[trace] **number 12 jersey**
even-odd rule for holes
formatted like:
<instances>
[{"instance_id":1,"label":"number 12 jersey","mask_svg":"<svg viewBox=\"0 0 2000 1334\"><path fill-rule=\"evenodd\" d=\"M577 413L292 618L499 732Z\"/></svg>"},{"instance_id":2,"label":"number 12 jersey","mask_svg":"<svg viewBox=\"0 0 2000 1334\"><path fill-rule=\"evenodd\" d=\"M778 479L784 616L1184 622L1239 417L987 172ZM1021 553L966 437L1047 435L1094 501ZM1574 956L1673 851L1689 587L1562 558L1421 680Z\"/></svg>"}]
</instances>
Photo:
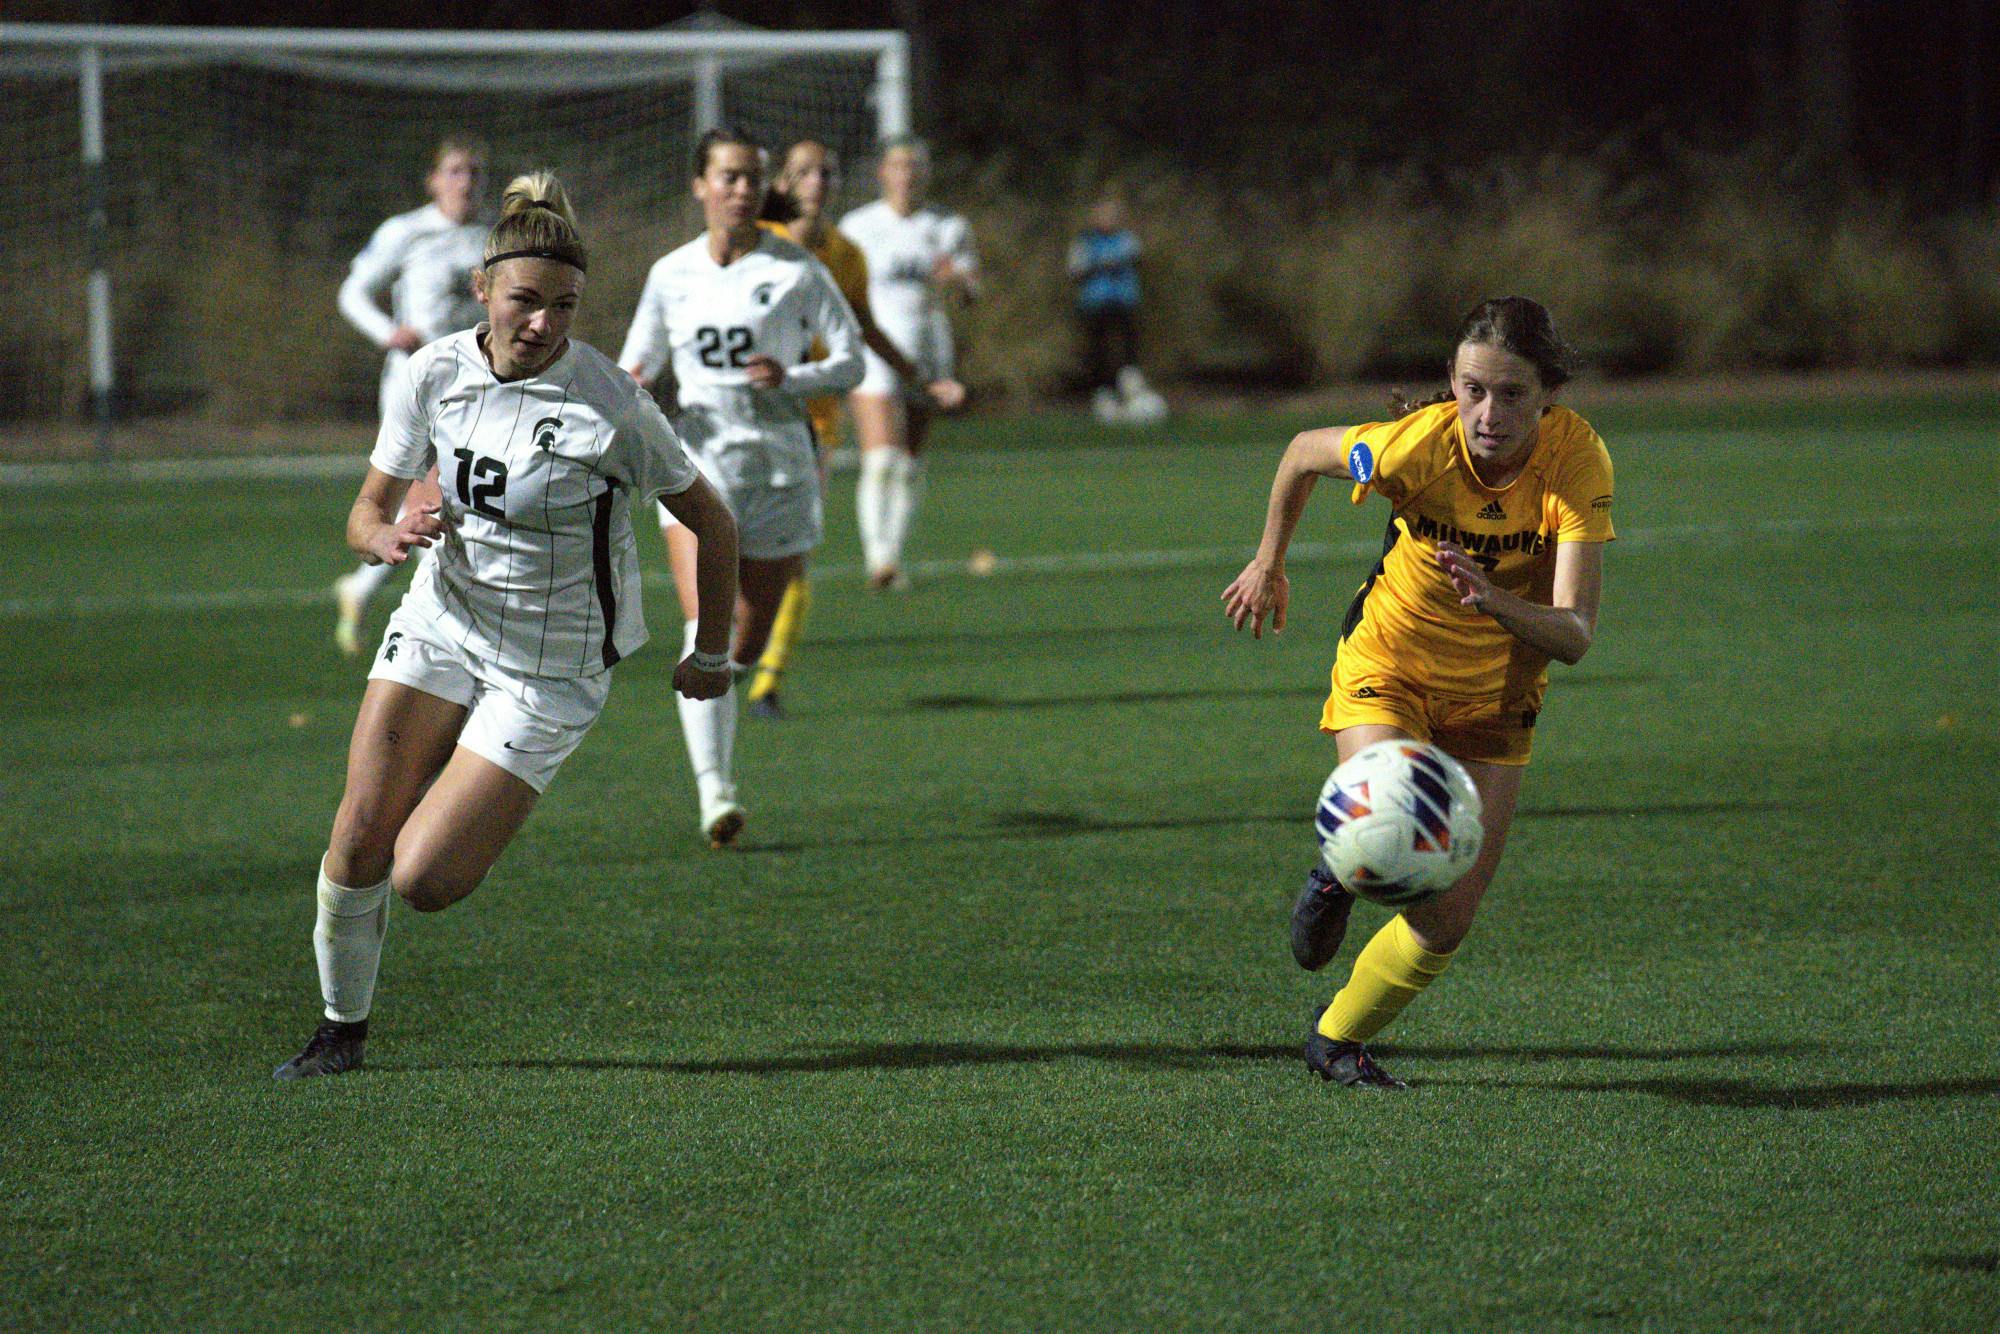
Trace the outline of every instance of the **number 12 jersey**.
<instances>
[{"instance_id":1,"label":"number 12 jersey","mask_svg":"<svg viewBox=\"0 0 2000 1334\"><path fill-rule=\"evenodd\" d=\"M408 597L465 650L521 675L573 678L601 673L648 638L640 603L640 568L630 509L661 494L680 494L694 483L698 471L652 398L597 350L575 340L541 372L518 381L499 381L481 352L484 323L415 352L391 398L370 464L390 476L416 480L436 463L450 535L426 549Z\"/></svg>"}]
</instances>

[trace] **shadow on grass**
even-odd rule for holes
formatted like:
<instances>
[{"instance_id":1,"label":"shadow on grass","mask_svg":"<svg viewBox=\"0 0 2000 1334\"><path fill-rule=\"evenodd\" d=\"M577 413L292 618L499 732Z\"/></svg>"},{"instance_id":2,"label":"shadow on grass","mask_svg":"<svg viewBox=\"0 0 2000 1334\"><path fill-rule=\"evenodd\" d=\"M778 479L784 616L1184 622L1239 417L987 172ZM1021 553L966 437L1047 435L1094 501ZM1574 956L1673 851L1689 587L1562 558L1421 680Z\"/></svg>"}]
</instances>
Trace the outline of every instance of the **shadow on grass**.
<instances>
[{"instance_id":1,"label":"shadow on grass","mask_svg":"<svg viewBox=\"0 0 2000 1334\"><path fill-rule=\"evenodd\" d=\"M1983 1075L1944 1080L1874 1084L1853 1082L1776 1086L1758 1085L1743 1080L1654 1078L1610 1080L1535 1080L1475 1079L1441 1081L1451 1086L1532 1089L1572 1092L1644 1093L1691 1105L1756 1110L1766 1109L1812 1111L1864 1107L1886 1102L1922 1101L1958 1097L2000 1097L2000 1075Z\"/></svg>"},{"instance_id":2,"label":"shadow on grass","mask_svg":"<svg viewBox=\"0 0 2000 1334\"><path fill-rule=\"evenodd\" d=\"M792 715L801 718L828 717L886 716L914 712L1003 712L1092 707L1110 705L1225 700L1272 699L1322 700L1328 690L1322 679L1301 685L1223 687L1219 686L1120 690L1044 696L1007 696L985 693L917 695L864 708L795 709ZM930 644L941 638L969 638L981 640L1044 639L1039 632L1008 632L993 635L955 636L951 635L885 636L873 639L840 641L842 645L913 642ZM1564 688L1644 684L1654 678L1640 673L1608 673L1596 676L1564 679ZM1071 631L1072 637L1092 638L1127 635L1123 631Z\"/></svg>"},{"instance_id":3,"label":"shadow on grass","mask_svg":"<svg viewBox=\"0 0 2000 1334\"><path fill-rule=\"evenodd\" d=\"M1602 818L1728 814L1778 811L1792 808L1790 803L1765 801L1718 801L1714 802L1670 802L1616 806L1567 806L1518 810L1515 820L1595 819Z\"/></svg>"},{"instance_id":4,"label":"shadow on grass","mask_svg":"<svg viewBox=\"0 0 2000 1334\"><path fill-rule=\"evenodd\" d=\"M1958 1272L1991 1274L2000 1273L2000 1251L1931 1254L1920 1257L1916 1261L1921 1267L1942 1272Z\"/></svg>"},{"instance_id":5,"label":"shadow on grass","mask_svg":"<svg viewBox=\"0 0 2000 1334\"><path fill-rule=\"evenodd\" d=\"M1153 1068L1192 1069L1223 1062L1297 1060L1298 1044L1178 1046L1165 1044L1088 1044L1014 1046L968 1043L902 1043L847 1048L811 1054L745 1059L670 1061L612 1058L525 1058L491 1063L383 1065L369 1067L383 1071L449 1070L479 1068L563 1071L636 1071L669 1074L736 1074L769 1075L825 1073L859 1070L895 1070L994 1065L1035 1065L1074 1058Z\"/></svg>"},{"instance_id":6,"label":"shadow on grass","mask_svg":"<svg viewBox=\"0 0 2000 1334\"><path fill-rule=\"evenodd\" d=\"M915 647L932 649L949 644L995 644L1028 643L1042 646L1051 643L1128 645L1135 641L1167 637L1182 640L1207 634L1212 627L1207 620L1124 626L1076 627L1028 626L998 630L941 629L935 628L853 635L831 634L824 638L813 636L808 641L813 652Z\"/></svg>"},{"instance_id":7,"label":"shadow on grass","mask_svg":"<svg viewBox=\"0 0 2000 1334\"><path fill-rule=\"evenodd\" d=\"M920 829L842 837L737 844L738 855L769 855L856 848L985 842L1111 834L1240 827L1255 825L1297 826L1303 840L1310 818L1309 812L1235 813L1155 819L1106 819L1073 811L1027 809L993 814L984 829L929 833ZM1519 811L1516 820L1533 821L1673 815L1704 815L1789 809L1784 802L1686 802L1628 806L1554 807Z\"/></svg>"},{"instance_id":8,"label":"shadow on grass","mask_svg":"<svg viewBox=\"0 0 2000 1334\"><path fill-rule=\"evenodd\" d=\"M988 842L1090 835L1269 825L1297 825L1304 831L1310 818L1293 811L1281 814L1238 814L1146 820L1106 820L1074 812L1027 810L996 814L987 829L929 833L917 829L875 835L737 845L739 855L768 855L856 848Z\"/></svg>"},{"instance_id":9,"label":"shadow on grass","mask_svg":"<svg viewBox=\"0 0 2000 1334\"><path fill-rule=\"evenodd\" d=\"M982 694L948 694L916 696L872 710L842 710L843 717L869 713L936 712L1000 712L1093 707L1115 705L1223 700L1270 699L1323 699L1326 693L1324 686L1207 687L1092 692L1069 695L1014 698Z\"/></svg>"},{"instance_id":10,"label":"shadow on grass","mask_svg":"<svg viewBox=\"0 0 2000 1334\"><path fill-rule=\"evenodd\" d=\"M1051 696L1010 697L987 694L946 694L915 696L867 710L841 709L841 716L914 712L994 712L1092 707L1112 705L1222 700L1270 699L1324 699L1327 690L1323 683L1295 686L1223 687L1216 686L1169 689L1108 691ZM1650 679L1644 675L1605 675L1586 679L1582 684L1638 684Z\"/></svg>"},{"instance_id":11,"label":"shadow on grass","mask_svg":"<svg viewBox=\"0 0 2000 1334\"><path fill-rule=\"evenodd\" d=\"M622 1071L674 1075L780 1075L1044 1064L1067 1060L1084 1060L1151 1069L1190 1070L1238 1061L1294 1065L1301 1059L1299 1043L1179 1045L1151 1043L1008 1045L973 1043L891 1043L767 1057L705 1060L652 1060L610 1057L524 1058L496 1062L387 1065L373 1067L383 1072L475 1069L575 1072ZM1422 1081L1432 1087L1522 1089L1568 1092L1641 1092L1692 1105L1759 1109L1820 1110L1902 1101L2000 1094L2000 1077L1984 1076L1922 1083L1761 1086L1738 1080L1666 1077L1602 1080L1435 1079ZM1641 1061L1805 1054L1826 1051L1826 1044L1752 1042L1679 1048L1591 1046L1398 1047L1391 1055L1420 1059L1493 1058L1634 1060Z\"/></svg>"},{"instance_id":12,"label":"shadow on grass","mask_svg":"<svg viewBox=\"0 0 2000 1334\"><path fill-rule=\"evenodd\" d=\"M1408 1045L1386 1040L1380 1047L1385 1056L1431 1060L1478 1059L1572 1060L1576 1059L1649 1062L1740 1057L1803 1056L1824 1054L1843 1045L1816 1041L1755 1041L1686 1046L1624 1046L1569 1044L1497 1045Z\"/></svg>"}]
</instances>

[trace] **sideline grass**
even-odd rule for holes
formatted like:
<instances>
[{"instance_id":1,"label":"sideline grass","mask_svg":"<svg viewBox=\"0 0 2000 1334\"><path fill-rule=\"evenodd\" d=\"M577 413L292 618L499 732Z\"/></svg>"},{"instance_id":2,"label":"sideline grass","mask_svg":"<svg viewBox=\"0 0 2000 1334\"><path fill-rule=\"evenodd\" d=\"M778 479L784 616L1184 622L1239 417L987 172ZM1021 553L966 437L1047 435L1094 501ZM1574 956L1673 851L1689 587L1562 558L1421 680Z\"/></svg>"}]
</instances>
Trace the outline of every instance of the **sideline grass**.
<instances>
[{"instance_id":1,"label":"sideline grass","mask_svg":"<svg viewBox=\"0 0 2000 1334\"><path fill-rule=\"evenodd\" d=\"M1995 410L1923 401L1891 411L1820 405L1721 420L1623 408L1609 415L1621 523L1598 648L1556 681L1502 880L1462 959L1398 1024L1385 1061L1419 1086L1407 1097L1352 1097L1307 1081L1296 1043L1378 913L1320 978L1290 966L1281 926L1331 747L1313 731L1332 635L1365 558L1301 563L1290 632L1259 644L1230 637L1215 604L1231 565L934 580L902 600L823 580L783 726L744 721L739 746L753 822L740 856L701 851L667 684L670 603L652 590L656 645L620 669L609 712L485 888L444 916L394 912L366 1073L284 1089L267 1078L313 1023L310 892L362 673L330 655L322 606L0 619L9 740L0 758L0 990L9 1150L0 1167L0 1276L11 1328L1313 1329L1352 1321L1402 1328L1989 1328L2000 1293L2000 1045L1992 794L2000 720ZM919 557L1248 547L1286 421L1244 422L1068 452L1011 448L1030 427L975 424L936 459ZM44 573L24 595L321 587L336 571L346 483L243 482L12 492L0 528ZM1327 490L1308 517L1314 541L1373 539L1383 520ZM828 560L851 561L851 487L835 486Z\"/></svg>"}]
</instances>

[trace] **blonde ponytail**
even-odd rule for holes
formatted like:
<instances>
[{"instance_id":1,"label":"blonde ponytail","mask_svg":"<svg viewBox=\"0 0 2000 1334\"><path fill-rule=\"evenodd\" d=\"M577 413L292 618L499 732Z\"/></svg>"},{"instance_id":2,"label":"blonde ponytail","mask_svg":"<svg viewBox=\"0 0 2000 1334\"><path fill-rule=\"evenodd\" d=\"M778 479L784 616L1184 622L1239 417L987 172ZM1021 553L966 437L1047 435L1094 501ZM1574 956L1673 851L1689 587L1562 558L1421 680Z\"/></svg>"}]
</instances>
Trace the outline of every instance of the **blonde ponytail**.
<instances>
[{"instance_id":1,"label":"blonde ponytail","mask_svg":"<svg viewBox=\"0 0 2000 1334\"><path fill-rule=\"evenodd\" d=\"M579 236L574 210L563 185L553 172L545 169L515 177L503 193L500 219L490 233L484 249L485 268L506 258L529 257L553 259L586 271L588 254Z\"/></svg>"}]
</instances>

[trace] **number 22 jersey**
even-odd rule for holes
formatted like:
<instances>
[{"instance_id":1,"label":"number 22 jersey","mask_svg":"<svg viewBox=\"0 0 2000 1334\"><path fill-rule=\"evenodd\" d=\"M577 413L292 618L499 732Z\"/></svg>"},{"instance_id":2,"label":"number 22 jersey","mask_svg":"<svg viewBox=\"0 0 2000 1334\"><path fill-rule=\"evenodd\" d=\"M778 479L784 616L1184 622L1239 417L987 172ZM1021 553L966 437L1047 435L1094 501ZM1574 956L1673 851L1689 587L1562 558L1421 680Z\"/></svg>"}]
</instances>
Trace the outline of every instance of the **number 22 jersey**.
<instances>
[{"instance_id":1,"label":"number 22 jersey","mask_svg":"<svg viewBox=\"0 0 2000 1334\"><path fill-rule=\"evenodd\" d=\"M450 534L426 549L407 598L469 653L521 675L575 678L602 672L646 642L631 506L688 490L699 474L652 398L598 350L575 340L542 371L518 381L497 380L480 347L484 323L413 353L390 401L370 463L389 476L416 480L436 463Z\"/></svg>"},{"instance_id":2,"label":"number 22 jersey","mask_svg":"<svg viewBox=\"0 0 2000 1334\"><path fill-rule=\"evenodd\" d=\"M863 375L859 321L824 266L794 242L762 230L756 247L725 266L713 258L705 234L669 253L651 268L618 363L648 381L670 363L679 410L675 428L728 494L743 485L781 487L816 483L818 465L804 405L807 398L852 389ZM780 387L764 390L750 385L747 364L756 355L769 356L787 369ZM812 361L815 338L825 346L826 356Z\"/></svg>"},{"instance_id":3,"label":"number 22 jersey","mask_svg":"<svg viewBox=\"0 0 2000 1334\"><path fill-rule=\"evenodd\" d=\"M1372 488L1394 506L1381 561L1356 595L1345 620L1339 652L1431 693L1460 698L1498 698L1510 707L1537 708L1546 684L1547 656L1521 643L1490 616L1461 604L1455 587L1433 559L1440 543L1454 542L1485 568L1496 587L1545 605L1551 602L1555 545L1567 541L1612 541L1612 468L1605 444L1582 418L1563 406L1550 407L1540 420L1536 443L1519 476L1502 488L1487 487L1474 473L1455 403L1445 402L1416 410L1396 421L1351 427L1342 441L1358 504Z\"/></svg>"}]
</instances>

